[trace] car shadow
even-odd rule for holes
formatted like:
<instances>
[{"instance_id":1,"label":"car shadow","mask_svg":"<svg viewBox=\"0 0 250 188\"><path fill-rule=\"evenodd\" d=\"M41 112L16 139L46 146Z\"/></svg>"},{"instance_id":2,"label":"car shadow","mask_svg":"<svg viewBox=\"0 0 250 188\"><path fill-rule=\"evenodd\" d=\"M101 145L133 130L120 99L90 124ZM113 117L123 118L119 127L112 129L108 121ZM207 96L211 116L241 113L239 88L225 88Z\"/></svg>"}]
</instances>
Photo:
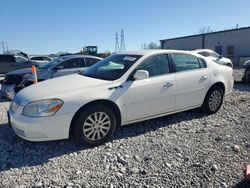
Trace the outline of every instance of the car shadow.
<instances>
[{"instance_id":1,"label":"car shadow","mask_svg":"<svg viewBox=\"0 0 250 188\"><path fill-rule=\"evenodd\" d=\"M234 89L238 90L242 92L250 92L250 83L245 83L242 81L234 81Z\"/></svg>"},{"instance_id":2,"label":"car shadow","mask_svg":"<svg viewBox=\"0 0 250 188\"><path fill-rule=\"evenodd\" d=\"M234 186L232 187L235 188L250 188L250 182L243 179L244 180L242 180L239 182Z\"/></svg>"},{"instance_id":3,"label":"car shadow","mask_svg":"<svg viewBox=\"0 0 250 188\"><path fill-rule=\"evenodd\" d=\"M75 141L71 139L65 140L42 142L32 142L26 141L18 137L11 128L6 124L0 124L0 171L5 171L14 168L27 167L41 165L50 162L53 158L68 154L72 155L81 151L91 149L93 148L86 147L79 144ZM150 120L128 125L118 128L112 142L130 137L136 137L140 135L151 131L155 131L159 129L164 127L166 128L170 126L179 122L188 120L197 119L206 116L205 114L201 113L197 110L191 110L189 111ZM106 146L105 144L96 147L101 147L105 150Z\"/></svg>"}]
</instances>

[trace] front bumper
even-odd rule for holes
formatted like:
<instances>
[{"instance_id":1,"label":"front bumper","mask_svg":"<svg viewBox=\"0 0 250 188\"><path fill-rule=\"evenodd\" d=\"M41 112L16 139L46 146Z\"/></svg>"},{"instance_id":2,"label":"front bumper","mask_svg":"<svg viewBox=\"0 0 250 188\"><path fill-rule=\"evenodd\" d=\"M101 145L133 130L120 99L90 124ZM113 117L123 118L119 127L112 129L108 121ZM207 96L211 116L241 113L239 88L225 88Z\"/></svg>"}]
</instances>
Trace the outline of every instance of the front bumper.
<instances>
[{"instance_id":1,"label":"front bumper","mask_svg":"<svg viewBox=\"0 0 250 188\"><path fill-rule=\"evenodd\" d=\"M17 111L16 113L15 113L10 110L8 111L9 117L9 123L17 135L26 140L31 141L44 141L57 140L70 138L69 137L70 124L73 117L73 114L69 114L57 115L46 117L29 117L21 115L23 107L20 106Z\"/></svg>"},{"instance_id":2,"label":"front bumper","mask_svg":"<svg viewBox=\"0 0 250 188\"><path fill-rule=\"evenodd\" d=\"M2 83L1 86L1 95L7 98L12 99L13 99L16 93L15 92L14 87L15 89L15 84L6 84Z\"/></svg>"}]
</instances>

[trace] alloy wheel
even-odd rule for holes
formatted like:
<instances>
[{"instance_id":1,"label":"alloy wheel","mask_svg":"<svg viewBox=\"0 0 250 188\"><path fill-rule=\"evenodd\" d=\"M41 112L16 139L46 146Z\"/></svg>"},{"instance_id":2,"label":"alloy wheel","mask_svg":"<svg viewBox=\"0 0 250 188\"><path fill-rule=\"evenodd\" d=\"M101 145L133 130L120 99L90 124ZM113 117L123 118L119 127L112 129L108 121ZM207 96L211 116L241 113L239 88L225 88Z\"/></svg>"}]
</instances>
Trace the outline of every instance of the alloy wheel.
<instances>
[{"instance_id":1,"label":"alloy wheel","mask_svg":"<svg viewBox=\"0 0 250 188\"><path fill-rule=\"evenodd\" d=\"M222 97L222 95L220 91L218 90L214 90L211 94L209 98L209 107L211 111L216 111L219 107L221 103Z\"/></svg>"},{"instance_id":2,"label":"alloy wheel","mask_svg":"<svg viewBox=\"0 0 250 188\"><path fill-rule=\"evenodd\" d=\"M83 125L83 133L86 138L92 141L96 141L100 140L106 136L108 134L111 127L111 122L110 118L106 113L102 112L94 112L87 117Z\"/></svg>"}]
</instances>

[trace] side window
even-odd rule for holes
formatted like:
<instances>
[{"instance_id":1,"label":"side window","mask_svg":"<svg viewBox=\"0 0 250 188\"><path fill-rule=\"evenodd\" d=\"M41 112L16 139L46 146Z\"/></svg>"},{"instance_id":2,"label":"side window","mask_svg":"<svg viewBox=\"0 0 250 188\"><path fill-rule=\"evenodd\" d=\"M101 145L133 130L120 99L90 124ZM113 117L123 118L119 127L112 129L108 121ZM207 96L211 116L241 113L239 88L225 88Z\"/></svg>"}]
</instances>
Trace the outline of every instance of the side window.
<instances>
[{"instance_id":1,"label":"side window","mask_svg":"<svg viewBox=\"0 0 250 188\"><path fill-rule=\"evenodd\" d=\"M16 63L23 63L27 61L23 58L21 57L15 57L16 59Z\"/></svg>"},{"instance_id":2,"label":"side window","mask_svg":"<svg viewBox=\"0 0 250 188\"><path fill-rule=\"evenodd\" d=\"M200 69L200 65L198 59L194 56L186 54L172 54L173 60L175 64L176 70L176 72L187 71L189 70Z\"/></svg>"},{"instance_id":3,"label":"side window","mask_svg":"<svg viewBox=\"0 0 250 188\"><path fill-rule=\"evenodd\" d=\"M203 56L208 57L211 55L207 52L199 52L197 53Z\"/></svg>"},{"instance_id":4,"label":"side window","mask_svg":"<svg viewBox=\"0 0 250 188\"><path fill-rule=\"evenodd\" d=\"M73 59L66 60L59 64L58 66L63 66L64 69L73 68L77 68L81 67L81 58L71 58Z\"/></svg>"},{"instance_id":5,"label":"side window","mask_svg":"<svg viewBox=\"0 0 250 188\"><path fill-rule=\"evenodd\" d=\"M199 59L201 69L202 68L206 68L207 67L206 64L205 60L204 60L200 58Z\"/></svg>"},{"instance_id":6,"label":"side window","mask_svg":"<svg viewBox=\"0 0 250 188\"><path fill-rule=\"evenodd\" d=\"M137 70L145 70L149 72L149 76L152 77L152 76L156 76L169 73L170 71L169 67L169 63L168 56L164 54L160 54L162 55L158 55L147 58L142 64L137 67Z\"/></svg>"},{"instance_id":7,"label":"side window","mask_svg":"<svg viewBox=\"0 0 250 188\"><path fill-rule=\"evenodd\" d=\"M220 59L220 57L217 53L211 52L210 55L211 56L217 59Z\"/></svg>"},{"instance_id":8,"label":"side window","mask_svg":"<svg viewBox=\"0 0 250 188\"><path fill-rule=\"evenodd\" d=\"M87 67L91 66L100 61L99 59L93 58L85 58L86 66Z\"/></svg>"}]
</instances>

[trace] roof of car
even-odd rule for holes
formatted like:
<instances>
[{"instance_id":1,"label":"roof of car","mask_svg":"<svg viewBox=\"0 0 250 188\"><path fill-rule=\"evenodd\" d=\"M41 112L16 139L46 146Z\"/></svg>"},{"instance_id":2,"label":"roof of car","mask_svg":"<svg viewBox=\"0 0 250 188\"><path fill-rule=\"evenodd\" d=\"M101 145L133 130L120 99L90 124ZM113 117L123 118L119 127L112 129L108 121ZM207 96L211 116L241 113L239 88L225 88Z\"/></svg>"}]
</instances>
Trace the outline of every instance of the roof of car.
<instances>
[{"instance_id":1,"label":"roof of car","mask_svg":"<svg viewBox=\"0 0 250 188\"><path fill-rule=\"evenodd\" d=\"M73 58L77 57L82 58L92 58L101 59L99 60L103 59L103 58L95 56L89 55L63 55L65 56L60 56L57 58L66 58L64 59L69 58Z\"/></svg>"},{"instance_id":2,"label":"roof of car","mask_svg":"<svg viewBox=\"0 0 250 188\"><path fill-rule=\"evenodd\" d=\"M196 49L192 51L196 52L215 52L213 50L207 49Z\"/></svg>"},{"instance_id":3,"label":"roof of car","mask_svg":"<svg viewBox=\"0 0 250 188\"><path fill-rule=\"evenodd\" d=\"M151 55L159 53L178 53L193 54L191 51L178 50L164 49L157 49L153 50L143 50L131 51L118 53L118 54L122 54L139 55L145 56L146 55Z\"/></svg>"}]
</instances>

